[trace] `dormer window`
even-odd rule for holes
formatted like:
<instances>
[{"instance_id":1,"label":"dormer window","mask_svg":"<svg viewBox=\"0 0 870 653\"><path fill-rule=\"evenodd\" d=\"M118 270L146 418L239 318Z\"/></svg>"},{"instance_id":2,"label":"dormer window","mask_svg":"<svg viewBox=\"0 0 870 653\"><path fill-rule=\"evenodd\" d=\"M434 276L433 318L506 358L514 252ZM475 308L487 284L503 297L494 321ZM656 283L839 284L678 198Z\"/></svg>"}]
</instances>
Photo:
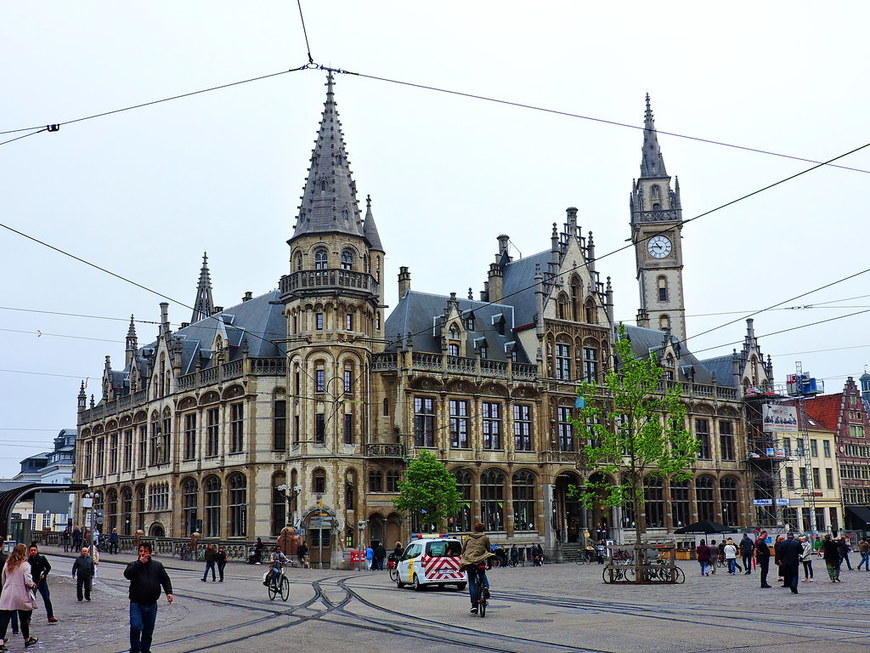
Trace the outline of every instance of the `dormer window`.
<instances>
[{"instance_id":1,"label":"dormer window","mask_svg":"<svg viewBox=\"0 0 870 653\"><path fill-rule=\"evenodd\" d=\"M448 344L448 354L449 356L458 357L459 355L459 345L454 343L450 343L452 344Z\"/></svg>"},{"instance_id":2,"label":"dormer window","mask_svg":"<svg viewBox=\"0 0 870 653\"><path fill-rule=\"evenodd\" d=\"M451 325L450 329L449 330L449 338L454 340L459 339L459 334L458 330L455 325Z\"/></svg>"},{"instance_id":3,"label":"dormer window","mask_svg":"<svg viewBox=\"0 0 870 653\"><path fill-rule=\"evenodd\" d=\"M345 208L342 212L342 216L344 220L349 220L349 211L346 209Z\"/></svg>"},{"instance_id":4,"label":"dormer window","mask_svg":"<svg viewBox=\"0 0 870 653\"><path fill-rule=\"evenodd\" d=\"M466 330L473 331L474 329L474 325L475 321L473 312L469 312L465 318L465 326Z\"/></svg>"},{"instance_id":5,"label":"dormer window","mask_svg":"<svg viewBox=\"0 0 870 653\"><path fill-rule=\"evenodd\" d=\"M322 180L321 183L321 191L324 192L327 190L327 184L326 180Z\"/></svg>"}]
</instances>

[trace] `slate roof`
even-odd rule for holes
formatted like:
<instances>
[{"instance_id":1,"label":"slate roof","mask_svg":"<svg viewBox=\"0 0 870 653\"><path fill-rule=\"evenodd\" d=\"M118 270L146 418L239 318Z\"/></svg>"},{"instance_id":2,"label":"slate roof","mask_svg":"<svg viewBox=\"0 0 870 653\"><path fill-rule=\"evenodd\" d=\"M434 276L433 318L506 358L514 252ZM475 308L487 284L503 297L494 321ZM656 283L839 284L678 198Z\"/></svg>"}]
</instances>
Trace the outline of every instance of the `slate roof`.
<instances>
[{"instance_id":1,"label":"slate roof","mask_svg":"<svg viewBox=\"0 0 870 653\"><path fill-rule=\"evenodd\" d=\"M551 251L543 251L524 258L517 259L509 262L503 267L503 302L514 307L516 318L516 326L522 327L534 324L537 310L535 291L535 278L536 266L540 266L542 272L547 272L547 264L551 259Z\"/></svg>"},{"instance_id":2,"label":"slate roof","mask_svg":"<svg viewBox=\"0 0 870 653\"><path fill-rule=\"evenodd\" d=\"M425 293L412 290L404 295L386 321L385 336L390 342L386 347L386 351L395 351L398 343L406 342L408 333L411 333L411 343L415 351L441 354L440 336L433 335L435 325L444 312L450 300L449 296ZM506 360L510 357L505 354L505 344L512 341L516 343L517 361L525 363L529 362L526 354L512 329L517 325L514 308L506 304L492 304L475 300L457 299L459 309L465 318L469 311L473 312L475 329L467 332L468 343L485 337L487 344L487 358L491 360ZM500 315L505 319L504 335L499 334L493 320L498 320Z\"/></svg>"},{"instance_id":3,"label":"slate roof","mask_svg":"<svg viewBox=\"0 0 870 653\"><path fill-rule=\"evenodd\" d=\"M700 362L711 374L714 374L718 384L724 386L734 387L733 374L733 353L721 356L701 360Z\"/></svg>"},{"instance_id":4,"label":"slate roof","mask_svg":"<svg viewBox=\"0 0 870 653\"><path fill-rule=\"evenodd\" d=\"M632 349L636 354L645 356L652 352L657 352L661 350L663 340L665 336L665 332L659 330L629 325L625 325L626 332L631 341ZM694 383L711 384L713 380L711 370L706 367L704 363L698 359L683 344L678 364L679 371L678 380L684 382L689 380L687 373L689 367L694 369ZM717 385L733 387L733 381L729 370L725 379L717 377Z\"/></svg>"},{"instance_id":5,"label":"slate roof","mask_svg":"<svg viewBox=\"0 0 870 653\"><path fill-rule=\"evenodd\" d=\"M226 309L220 313L175 331L173 335L180 340L182 356L182 375L196 370L197 356L202 360L202 367L210 366L213 353L210 349L219 330L228 343L228 362L242 357L242 341L247 340L248 355L252 357L280 357L284 355L274 341L286 337L286 325L279 299L280 294L277 289ZM137 350L137 360L140 371L145 369L149 361L143 351L156 349L156 341ZM113 372L113 374L129 374L129 368L122 372Z\"/></svg>"}]
</instances>

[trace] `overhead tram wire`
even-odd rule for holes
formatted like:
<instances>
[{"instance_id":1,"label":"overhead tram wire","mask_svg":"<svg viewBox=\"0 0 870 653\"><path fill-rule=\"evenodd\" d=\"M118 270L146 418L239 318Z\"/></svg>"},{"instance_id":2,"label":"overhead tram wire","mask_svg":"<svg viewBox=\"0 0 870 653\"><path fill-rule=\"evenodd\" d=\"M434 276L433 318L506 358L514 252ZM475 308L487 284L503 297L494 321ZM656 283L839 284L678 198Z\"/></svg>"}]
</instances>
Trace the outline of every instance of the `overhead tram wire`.
<instances>
[{"instance_id":1,"label":"overhead tram wire","mask_svg":"<svg viewBox=\"0 0 870 653\"><path fill-rule=\"evenodd\" d=\"M781 179L682 221L680 225L685 225L707 216L809 173L845 157L849 156L870 146L869 142L839 155ZM753 313L744 317L733 320L703 332L705 334L737 322L785 303L843 282L870 271L870 267L861 271L802 294ZM536 288L538 284L531 284L502 297L499 302L484 302L480 308L485 308L501 302L505 299ZM596 262L636 246L634 241L596 257ZM556 275L551 275L550 279L568 275L589 266L587 261L583 261ZM426 328L413 333L400 335L398 340L388 340L389 344L397 345L402 340L407 337L426 333L430 330ZM639 244L667 232L667 229L649 233L646 237L637 240ZM698 336L689 336L687 340Z\"/></svg>"},{"instance_id":2,"label":"overhead tram wire","mask_svg":"<svg viewBox=\"0 0 870 653\"><path fill-rule=\"evenodd\" d=\"M314 61L312 57L310 45L305 24L304 17L301 5L301 0L297 0L297 3L299 11L300 20L306 46L309 64L314 64Z\"/></svg>"},{"instance_id":3,"label":"overhead tram wire","mask_svg":"<svg viewBox=\"0 0 870 653\"><path fill-rule=\"evenodd\" d=\"M307 64L299 67L237 81L150 101L85 116L45 126L37 126L0 131L0 135L11 134L30 130L32 133L0 143L2 145L39 133L47 131L53 132L58 131L60 127L120 113L186 98L194 96L272 78L294 72L307 69Z\"/></svg>"}]
</instances>

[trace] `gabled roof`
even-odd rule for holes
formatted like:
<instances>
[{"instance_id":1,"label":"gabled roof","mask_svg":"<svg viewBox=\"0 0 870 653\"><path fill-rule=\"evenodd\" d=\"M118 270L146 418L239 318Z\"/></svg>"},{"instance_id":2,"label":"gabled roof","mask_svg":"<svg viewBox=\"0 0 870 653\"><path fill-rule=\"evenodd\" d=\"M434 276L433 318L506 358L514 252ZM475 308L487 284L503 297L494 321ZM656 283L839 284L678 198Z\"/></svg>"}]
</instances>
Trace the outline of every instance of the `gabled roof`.
<instances>
[{"instance_id":1,"label":"gabled roof","mask_svg":"<svg viewBox=\"0 0 870 653\"><path fill-rule=\"evenodd\" d=\"M807 400L805 404L807 415L818 422L827 429L834 430L838 430L839 419L843 397L843 393L837 393L837 394L817 396Z\"/></svg>"},{"instance_id":2,"label":"gabled roof","mask_svg":"<svg viewBox=\"0 0 870 653\"><path fill-rule=\"evenodd\" d=\"M442 353L440 338L434 335L433 327L444 312L451 300L449 296L424 293L412 290L405 294L387 319L385 327L385 336L390 341L385 350L392 351L408 342L410 332L410 343L417 352ZM466 330L468 342L480 344L484 338L487 345L487 358L493 360L507 360L505 345L514 341L519 363L529 361L513 329L517 325L514 308L506 304L492 304L475 300L457 299L458 308L464 319L472 311L474 315L474 330ZM495 324L501 318L505 319L504 334L499 334Z\"/></svg>"}]
</instances>

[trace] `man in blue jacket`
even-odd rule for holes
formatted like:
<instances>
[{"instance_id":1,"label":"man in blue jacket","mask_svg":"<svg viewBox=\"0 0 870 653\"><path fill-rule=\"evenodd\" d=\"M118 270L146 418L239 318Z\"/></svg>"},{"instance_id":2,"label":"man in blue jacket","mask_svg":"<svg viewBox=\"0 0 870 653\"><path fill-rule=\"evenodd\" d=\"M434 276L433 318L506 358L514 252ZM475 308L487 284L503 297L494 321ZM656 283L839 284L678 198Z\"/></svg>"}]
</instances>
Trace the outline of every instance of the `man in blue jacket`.
<instances>
[{"instance_id":1,"label":"man in blue jacket","mask_svg":"<svg viewBox=\"0 0 870 653\"><path fill-rule=\"evenodd\" d=\"M150 543L141 543L138 550L138 559L128 565L123 574L130 582L129 596L130 602L130 653L149 653L157 614L157 603L162 588L169 604L173 603L173 599L171 582L165 569L161 563L151 558L152 550Z\"/></svg>"}]
</instances>

